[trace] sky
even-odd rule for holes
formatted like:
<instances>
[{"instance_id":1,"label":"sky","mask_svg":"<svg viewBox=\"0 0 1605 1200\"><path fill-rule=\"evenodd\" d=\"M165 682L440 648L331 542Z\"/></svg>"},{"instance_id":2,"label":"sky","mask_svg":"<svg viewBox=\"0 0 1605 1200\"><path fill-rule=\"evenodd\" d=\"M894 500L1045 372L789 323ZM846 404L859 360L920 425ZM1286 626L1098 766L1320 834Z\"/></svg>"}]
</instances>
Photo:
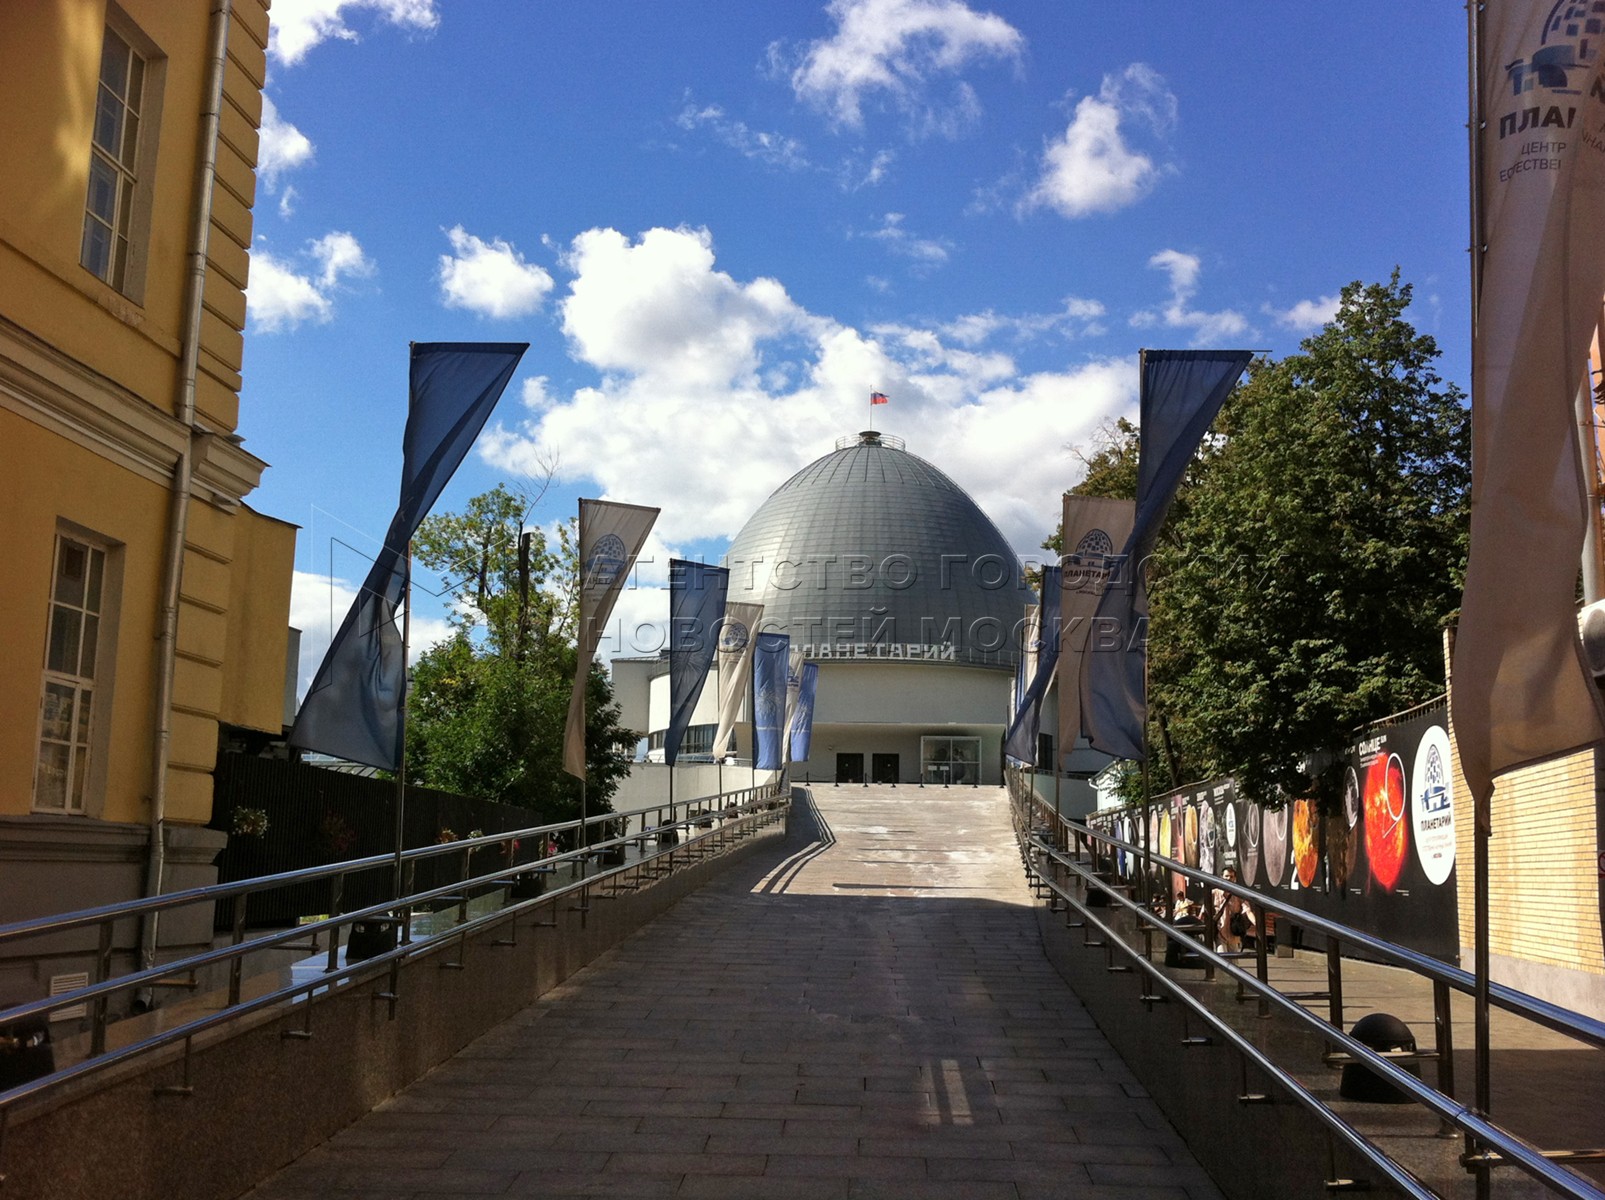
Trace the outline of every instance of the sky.
<instances>
[{"instance_id":1,"label":"sky","mask_svg":"<svg viewBox=\"0 0 1605 1200\"><path fill-rule=\"evenodd\" d=\"M450 511L491 486L553 475L535 522L551 526L587 495L663 509L603 653L654 653L661 644L670 557L715 560L762 500L796 471L865 427L895 435L966 488L1023 556L1037 555L1102 428L1136 412L1140 348L1244 347L1283 357L1332 315L1344 284L1400 277L1415 289L1410 320L1439 341L1442 375L1464 387L1469 379L1465 16L1459 4L1363 0L1345 4L908 0L682 0L540 3L535 0L274 0L250 279L240 434L270 466L250 505L300 526L291 623L303 630L303 691L396 506L410 341L529 341L530 349L486 429L434 511ZM413 625L415 652L447 633L445 604L420 594Z\"/></svg>"}]
</instances>

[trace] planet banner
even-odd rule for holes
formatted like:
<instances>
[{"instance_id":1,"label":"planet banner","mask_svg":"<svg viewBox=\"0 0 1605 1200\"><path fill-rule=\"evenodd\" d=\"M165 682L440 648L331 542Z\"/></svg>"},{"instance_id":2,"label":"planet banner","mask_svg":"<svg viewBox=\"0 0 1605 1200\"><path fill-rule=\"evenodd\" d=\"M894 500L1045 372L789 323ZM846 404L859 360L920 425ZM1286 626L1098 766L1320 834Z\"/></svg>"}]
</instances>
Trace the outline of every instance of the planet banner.
<instances>
[{"instance_id":1,"label":"planet banner","mask_svg":"<svg viewBox=\"0 0 1605 1200\"><path fill-rule=\"evenodd\" d=\"M1234 780L1219 780L1155 799L1153 807L1154 850L1190 867L1220 875L1230 867L1242 884L1306 911L1449 962L1457 961L1459 946L1455 851L1455 798L1445 705L1437 704L1404 720L1372 728L1350 748L1343 770L1343 792L1335 811L1322 815L1313 801L1299 799L1272 810L1239 795ZM1140 845L1136 814L1106 814L1094 819L1098 827ZM1201 901L1204 888L1176 872L1156 872L1155 884L1163 888L1167 873L1171 887Z\"/></svg>"}]
</instances>

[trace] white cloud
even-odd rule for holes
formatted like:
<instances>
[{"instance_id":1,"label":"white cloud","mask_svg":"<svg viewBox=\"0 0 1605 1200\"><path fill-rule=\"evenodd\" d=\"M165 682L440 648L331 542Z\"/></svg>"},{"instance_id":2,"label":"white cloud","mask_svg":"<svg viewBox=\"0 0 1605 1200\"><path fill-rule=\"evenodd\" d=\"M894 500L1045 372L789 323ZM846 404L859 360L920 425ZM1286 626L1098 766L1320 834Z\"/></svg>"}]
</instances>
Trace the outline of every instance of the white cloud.
<instances>
[{"instance_id":1,"label":"white cloud","mask_svg":"<svg viewBox=\"0 0 1605 1200\"><path fill-rule=\"evenodd\" d=\"M1060 311L1040 314L1005 315L988 309L978 313L962 315L935 327L943 336L964 346L976 346L997 336L1004 336L1023 342L1052 332L1067 338L1097 336L1106 331L1100 320L1106 313L1105 306L1097 300L1067 296Z\"/></svg>"},{"instance_id":2,"label":"white cloud","mask_svg":"<svg viewBox=\"0 0 1605 1200\"><path fill-rule=\"evenodd\" d=\"M546 379L525 384L526 421L489 430L481 442L486 459L507 472L529 471L560 452L560 477L592 487L603 497L664 507L656 534L671 545L733 536L775 487L861 425L872 387L891 395L891 407L875 411L888 432L910 431L910 450L939 464L974 495L1022 551L1031 551L1052 526L1059 492L1075 480L1076 462L1065 446L1089 440L1101 423L1132 410L1137 379L1129 361L1100 362L1022 377L1010 355L964 345L939 330L892 327L865 332L801 309L774 279L737 280L719 269L706 231L654 229L633 240L611 229L595 229L577 237L564 259L575 278L560 307L572 357L600 373L599 383L560 395ZM1090 301L1065 306L1088 316Z\"/></svg>"},{"instance_id":3,"label":"white cloud","mask_svg":"<svg viewBox=\"0 0 1605 1200\"><path fill-rule=\"evenodd\" d=\"M1132 316L1131 325L1142 328L1158 326L1193 330L1193 346L1201 346L1251 333L1251 328L1246 318L1237 310L1225 309L1212 312L1190 308L1189 304L1196 293L1201 272L1201 262L1197 256L1168 248L1152 256L1148 267L1166 272L1169 277L1171 294L1169 301L1158 309L1140 311Z\"/></svg>"},{"instance_id":4,"label":"white cloud","mask_svg":"<svg viewBox=\"0 0 1605 1200\"><path fill-rule=\"evenodd\" d=\"M936 101L930 94L934 77L955 75L973 62L985 60L1018 60L1024 48L1024 37L1001 16L974 11L959 0L832 0L825 10L836 23L834 34L807 45L789 78L797 97L826 113L834 124L855 128L863 124L863 102L870 93L883 92L893 107L911 120L915 132L955 135L972 123L980 108L972 88L960 81L949 98ZM771 47L772 58L784 56L779 46Z\"/></svg>"},{"instance_id":5,"label":"white cloud","mask_svg":"<svg viewBox=\"0 0 1605 1200\"><path fill-rule=\"evenodd\" d=\"M491 318L504 319L523 316L538 311L554 284L552 276L539 265L528 263L510 243L497 237L487 242L469 233L459 225L447 231L453 254L440 256L438 273L442 302L449 308L462 308Z\"/></svg>"},{"instance_id":6,"label":"white cloud","mask_svg":"<svg viewBox=\"0 0 1605 1200\"><path fill-rule=\"evenodd\" d=\"M1041 177L1022 202L1025 209L1048 207L1071 219L1123 209L1144 197L1164 170L1149 155L1131 147L1126 138L1132 124L1141 124L1161 136L1175 124L1177 101L1158 72L1138 62L1119 75L1105 75L1099 95L1082 97L1064 134L1048 144L1043 157Z\"/></svg>"},{"instance_id":7,"label":"white cloud","mask_svg":"<svg viewBox=\"0 0 1605 1200\"><path fill-rule=\"evenodd\" d=\"M1340 295L1334 294L1313 300L1305 299L1284 310L1266 305L1264 311L1275 319L1278 324L1299 333L1314 333L1336 317L1340 303Z\"/></svg>"},{"instance_id":8,"label":"white cloud","mask_svg":"<svg viewBox=\"0 0 1605 1200\"><path fill-rule=\"evenodd\" d=\"M351 233L332 232L310 243L299 257L310 261L315 271L299 271L296 264L259 246L252 251L247 299L251 325L260 332L277 332L293 329L305 321L328 323L334 316L334 297L346 277L365 277L375 269Z\"/></svg>"},{"instance_id":9,"label":"white cloud","mask_svg":"<svg viewBox=\"0 0 1605 1200\"><path fill-rule=\"evenodd\" d=\"M289 625L301 631L300 652L295 693L302 700L335 634L355 599L359 583L326 574L296 570L293 574ZM410 625L409 663L415 663L424 652L452 634L451 624L444 617L428 615L429 604L421 596L415 605L420 611L414 614Z\"/></svg>"},{"instance_id":10,"label":"white cloud","mask_svg":"<svg viewBox=\"0 0 1605 1200\"><path fill-rule=\"evenodd\" d=\"M904 214L891 212L884 215L880 228L858 235L880 242L894 253L912 260L923 273L945 264L950 256L950 243L940 240L920 237L909 232L903 225Z\"/></svg>"},{"instance_id":11,"label":"white cloud","mask_svg":"<svg viewBox=\"0 0 1605 1200\"><path fill-rule=\"evenodd\" d=\"M297 127L283 119L271 98L264 94L258 158L258 175L270 193L276 191L283 173L312 161L315 151L313 144ZM284 202L288 202L288 190Z\"/></svg>"},{"instance_id":12,"label":"white cloud","mask_svg":"<svg viewBox=\"0 0 1605 1200\"><path fill-rule=\"evenodd\" d=\"M837 170L837 179L842 190L849 192L879 185L888 179L896 157L894 152L883 149L876 152L866 165L859 157L851 157L845 160Z\"/></svg>"},{"instance_id":13,"label":"white cloud","mask_svg":"<svg viewBox=\"0 0 1605 1200\"><path fill-rule=\"evenodd\" d=\"M439 16L434 0L274 0L269 37L268 54L282 65L294 65L319 44L331 39L358 41L360 36L345 23L345 14L361 10L373 12L379 20L399 27L422 31L432 30L438 26Z\"/></svg>"},{"instance_id":14,"label":"white cloud","mask_svg":"<svg viewBox=\"0 0 1605 1200\"><path fill-rule=\"evenodd\" d=\"M754 130L744 122L729 117L719 105L699 106L688 104L676 118L676 125L689 132L705 128L719 141L747 158L778 168L795 171L808 168L810 164L804 145L799 140L777 132Z\"/></svg>"}]
</instances>

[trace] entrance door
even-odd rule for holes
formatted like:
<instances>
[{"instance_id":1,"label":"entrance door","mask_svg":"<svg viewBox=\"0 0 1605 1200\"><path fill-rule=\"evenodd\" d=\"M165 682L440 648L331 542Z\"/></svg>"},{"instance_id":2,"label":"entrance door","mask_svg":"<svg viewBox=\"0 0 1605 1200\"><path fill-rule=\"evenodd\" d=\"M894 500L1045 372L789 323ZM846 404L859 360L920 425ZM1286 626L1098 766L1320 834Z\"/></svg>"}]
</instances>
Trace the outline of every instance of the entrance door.
<instances>
[{"instance_id":1,"label":"entrance door","mask_svg":"<svg viewBox=\"0 0 1605 1200\"><path fill-rule=\"evenodd\" d=\"M872 758L872 782L879 784L895 784L899 782L899 755L894 753L873 753Z\"/></svg>"},{"instance_id":2,"label":"entrance door","mask_svg":"<svg viewBox=\"0 0 1605 1200\"><path fill-rule=\"evenodd\" d=\"M838 753L836 757L836 783L864 783L864 761L862 753Z\"/></svg>"}]
</instances>

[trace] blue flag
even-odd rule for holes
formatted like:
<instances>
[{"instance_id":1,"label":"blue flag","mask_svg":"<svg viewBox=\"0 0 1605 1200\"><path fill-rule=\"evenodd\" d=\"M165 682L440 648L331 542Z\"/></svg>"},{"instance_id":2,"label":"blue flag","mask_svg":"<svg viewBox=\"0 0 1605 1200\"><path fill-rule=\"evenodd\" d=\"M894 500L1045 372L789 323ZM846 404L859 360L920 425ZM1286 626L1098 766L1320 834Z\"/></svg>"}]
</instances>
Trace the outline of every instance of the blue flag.
<instances>
[{"instance_id":1,"label":"blue flag","mask_svg":"<svg viewBox=\"0 0 1605 1200\"><path fill-rule=\"evenodd\" d=\"M327 651L298 714L289 739L290 745L389 770L401 769L406 666L395 618L406 588L409 541L479 433L518 365L527 343L414 343L411 348L409 410L403 442L404 457L399 505L372 568Z\"/></svg>"},{"instance_id":2,"label":"blue flag","mask_svg":"<svg viewBox=\"0 0 1605 1200\"><path fill-rule=\"evenodd\" d=\"M1141 357L1140 437L1136 511L1133 530L1123 552L1129 571L1127 587L1108 586L1099 603L1082 671L1082 724L1093 748L1120 758L1141 760L1145 757L1147 600L1145 589L1146 564L1187 468L1220 407L1253 357L1252 351L1143 351Z\"/></svg>"},{"instance_id":3,"label":"blue flag","mask_svg":"<svg viewBox=\"0 0 1605 1200\"><path fill-rule=\"evenodd\" d=\"M783 765L783 744L786 704L786 688L790 642L789 635L774 633L759 633L756 639L753 667L754 768L762 770L779 770Z\"/></svg>"},{"instance_id":4,"label":"blue flag","mask_svg":"<svg viewBox=\"0 0 1605 1200\"><path fill-rule=\"evenodd\" d=\"M1061 567L1054 565L1043 568L1036 669L1024 692L1005 739L1005 754L1024 765L1035 765L1042 699L1053 679L1060 651L1061 601L1062 590Z\"/></svg>"},{"instance_id":5,"label":"blue flag","mask_svg":"<svg viewBox=\"0 0 1605 1200\"><path fill-rule=\"evenodd\" d=\"M676 761L680 746L707 678L718 643L718 626L724 614L729 575L728 569L677 559L670 561L670 718L664 741L665 762L672 767Z\"/></svg>"},{"instance_id":6,"label":"blue flag","mask_svg":"<svg viewBox=\"0 0 1605 1200\"><path fill-rule=\"evenodd\" d=\"M790 723L789 757L792 762L805 762L809 757L818 673L818 663L807 662L803 665L797 706Z\"/></svg>"}]
</instances>

